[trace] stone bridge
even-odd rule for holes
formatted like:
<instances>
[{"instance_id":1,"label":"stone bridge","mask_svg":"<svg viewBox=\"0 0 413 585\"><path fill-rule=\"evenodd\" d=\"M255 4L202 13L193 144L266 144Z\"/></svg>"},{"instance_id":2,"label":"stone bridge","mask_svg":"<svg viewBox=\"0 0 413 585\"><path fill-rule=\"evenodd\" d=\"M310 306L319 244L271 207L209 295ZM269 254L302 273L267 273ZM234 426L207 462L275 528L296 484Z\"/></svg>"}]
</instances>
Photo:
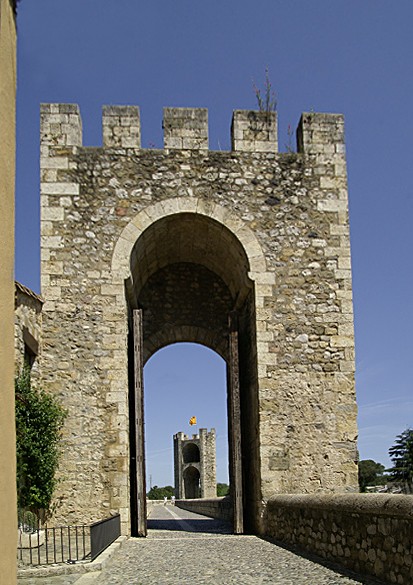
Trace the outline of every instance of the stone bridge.
<instances>
[{"instance_id":1,"label":"stone bridge","mask_svg":"<svg viewBox=\"0 0 413 585\"><path fill-rule=\"evenodd\" d=\"M352 496L341 498L297 498L281 497L270 502L267 515L270 536L262 538L251 535L234 535L231 523L226 520L210 518L182 508L215 510L217 516L225 501L216 500L180 501L177 507L154 501L148 520L148 537L144 539L128 539L100 572L90 565L90 571L83 575L73 573L55 577L51 570L43 572L48 577L21 579L20 585L157 585L181 585L197 583L212 585L248 584L255 585L271 584L288 585L302 584L315 585L374 585L390 583L410 584L412 575L411 551L412 541L411 523L412 517L411 499L402 496L384 497Z\"/></svg>"}]
</instances>

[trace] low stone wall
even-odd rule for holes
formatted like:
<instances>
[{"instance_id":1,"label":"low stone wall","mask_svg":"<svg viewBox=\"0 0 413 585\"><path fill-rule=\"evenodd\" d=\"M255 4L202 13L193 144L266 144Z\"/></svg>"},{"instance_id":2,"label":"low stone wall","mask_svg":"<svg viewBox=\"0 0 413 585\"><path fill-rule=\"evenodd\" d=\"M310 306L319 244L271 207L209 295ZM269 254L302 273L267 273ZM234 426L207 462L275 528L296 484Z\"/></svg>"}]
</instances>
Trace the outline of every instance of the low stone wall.
<instances>
[{"instance_id":1,"label":"low stone wall","mask_svg":"<svg viewBox=\"0 0 413 585\"><path fill-rule=\"evenodd\" d=\"M183 509L210 517L228 521L232 521L232 506L229 496L221 497L206 499L176 500L176 506Z\"/></svg>"},{"instance_id":2,"label":"low stone wall","mask_svg":"<svg viewBox=\"0 0 413 585\"><path fill-rule=\"evenodd\" d=\"M388 582L409 585L413 584L413 497L400 495L370 494L329 495L278 495L268 500L265 515L265 534L287 544L294 545L302 549L316 554L362 574L372 575Z\"/></svg>"}]
</instances>

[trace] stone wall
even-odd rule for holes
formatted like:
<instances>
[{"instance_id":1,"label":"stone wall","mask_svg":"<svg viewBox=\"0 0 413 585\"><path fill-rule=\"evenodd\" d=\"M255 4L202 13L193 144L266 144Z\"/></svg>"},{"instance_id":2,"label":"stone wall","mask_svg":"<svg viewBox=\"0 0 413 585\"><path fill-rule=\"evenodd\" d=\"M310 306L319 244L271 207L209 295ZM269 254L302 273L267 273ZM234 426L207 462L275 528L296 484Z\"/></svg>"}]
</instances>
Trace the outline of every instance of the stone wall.
<instances>
[{"instance_id":1,"label":"stone wall","mask_svg":"<svg viewBox=\"0 0 413 585\"><path fill-rule=\"evenodd\" d=\"M0 514L1 518L0 545L0 578L11 585L16 584L16 540L9 536L17 533L16 473L14 405L14 237L15 151L16 85L16 24L14 11L15 3L8 0L0 0L0 161L0 248L1 252L0 271L0 390L1 396L0 419Z\"/></svg>"},{"instance_id":2,"label":"stone wall","mask_svg":"<svg viewBox=\"0 0 413 585\"><path fill-rule=\"evenodd\" d=\"M354 345L346 171L343 116L335 114L303 114L298 128L298 153L277 153L274 115L265 123L257 113L234 112L231 152L207 150L207 118L204 110L164 109L165 150L140 149L139 109L122 106L105 108L103 122L104 147L82 147L82 123L77 105L51 104L41 106L41 220L43 324L42 378L60 396L69 412L64 434L64 449L71 455L62 462L56 521L73 523L93 521L120 510L123 532L129 531L129 487L128 334L131 308L143 309L144 360L169 342L188 341L203 343L227 359L227 313L235 309L240 315L239 346L243 359L240 375L244 489L251 529L259 530L262 502L276 493L327 493L357 491L356 406L354 387ZM166 277L165 305L154 290L162 275ZM181 297L185 299L185 314L177 308Z\"/></svg>"},{"instance_id":3,"label":"stone wall","mask_svg":"<svg viewBox=\"0 0 413 585\"><path fill-rule=\"evenodd\" d=\"M225 520L229 522L232 522L233 513L232 504L230 499L227 495L226 497L221 497L205 499L179 500L176 501L175 505L180 508L186 510L209 517Z\"/></svg>"},{"instance_id":4,"label":"stone wall","mask_svg":"<svg viewBox=\"0 0 413 585\"><path fill-rule=\"evenodd\" d=\"M316 554L323 558L334 561L361 574L372 575L388 582L408 585L413 582L413 497L398 495L366 494L351 494L331 496L297 495L281 495L273 497L268 501L265 516L265 534L289 545L295 545L302 549Z\"/></svg>"},{"instance_id":5,"label":"stone wall","mask_svg":"<svg viewBox=\"0 0 413 585\"><path fill-rule=\"evenodd\" d=\"M216 477L216 432L214 428L210 430L199 428L201 462L201 498L214 498L216 495L217 484Z\"/></svg>"},{"instance_id":6,"label":"stone wall","mask_svg":"<svg viewBox=\"0 0 413 585\"><path fill-rule=\"evenodd\" d=\"M41 313L43 302L41 297L20 283L16 282L15 285L15 359L16 369L19 373L27 360L29 360L32 372L32 376L36 377L38 373L37 360L35 359L39 356L42 322L42 315Z\"/></svg>"}]
</instances>

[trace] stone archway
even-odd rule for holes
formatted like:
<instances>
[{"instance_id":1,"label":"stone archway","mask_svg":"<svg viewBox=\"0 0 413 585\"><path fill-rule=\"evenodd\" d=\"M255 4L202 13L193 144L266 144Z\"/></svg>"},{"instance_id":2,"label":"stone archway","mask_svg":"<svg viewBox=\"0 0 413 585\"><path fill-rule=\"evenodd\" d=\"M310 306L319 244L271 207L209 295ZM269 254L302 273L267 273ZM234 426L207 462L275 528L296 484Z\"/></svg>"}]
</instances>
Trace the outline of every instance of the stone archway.
<instances>
[{"instance_id":1,"label":"stone archway","mask_svg":"<svg viewBox=\"0 0 413 585\"><path fill-rule=\"evenodd\" d=\"M195 205L196 212L187 209L195 203L183 200L180 207L162 204L155 209L146 210L126 227L115 249L113 269L126 275L123 257L129 252L130 263L126 283L126 294L130 326L130 365L130 389L135 394L131 420L138 421L131 435L131 504L132 532L144 535L146 530L143 520L145 484L144 473L144 439L140 429L144 429L142 374L136 371L159 349L171 343L182 341L202 343L222 356L227 363L228 377L228 411L230 455L230 478L234 508L234 530L242 533L244 529L244 517L248 526L248 501L259 499L259 455L255 435L257 424L257 377L255 325L255 287L251 276L259 276L265 267L265 261L254 235L234 216L215 206L213 213L200 213L202 205ZM141 323L137 326L132 317L138 310ZM141 522L133 529L133 518L140 514ZM238 352L243 355L242 368L239 368ZM245 247L240 241L237 234L245 239ZM136 225L146 226L141 231ZM226 225L232 225L236 234ZM153 220L147 225L150 215ZM252 256L247 255L246 246Z\"/></svg>"},{"instance_id":2,"label":"stone archway","mask_svg":"<svg viewBox=\"0 0 413 585\"><path fill-rule=\"evenodd\" d=\"M177 214L183 213L194 214L212 219L228 229L240 243L248 259L249 265L249 276L256 284L267 285L274 282L274 271L268 271L264 253L254 232L231 210L216 203L211 203L205 200L192 197L174 197L149 206L138 213L123 229L115 245L111 265L111 273L113 285L118 286L130 277L130 259L133 247L144 231L158 220Z\"/></svg>"},{"instance_id":3,"label":"stone archway","mask_svg":"<svg viewBox=\"0 0 413 585\"><path fill-rule=\"evenodd\" d=\"M200 461L200 453L199 448L196 444L192 443L188 443L183 449L182 453L183 457L183 462L186 463L196 463Z\"/></svg>"},{"instance_id":4,"label":"stone archway","mask_svg":"<svg viewBox=\"0 0 413 585\"><path fill-rule=\"evenodd\" d=\"M196 467L191 465L186 468L183 474L184 488L185 495L185 499L194 499L200 497L200 475L199 471Z\"/></svg>"}]
</instances>

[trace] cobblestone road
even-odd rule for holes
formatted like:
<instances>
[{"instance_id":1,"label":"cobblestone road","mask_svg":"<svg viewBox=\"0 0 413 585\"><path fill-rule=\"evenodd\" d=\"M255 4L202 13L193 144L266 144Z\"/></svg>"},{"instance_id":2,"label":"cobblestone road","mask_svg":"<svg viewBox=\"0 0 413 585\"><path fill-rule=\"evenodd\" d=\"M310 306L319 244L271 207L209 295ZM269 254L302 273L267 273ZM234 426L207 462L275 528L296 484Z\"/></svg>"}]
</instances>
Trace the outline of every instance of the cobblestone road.
<instances>
[{"instance_id":1,"label":"cobblestone road","mask_svg":"<svg viewBox=\"0 0 413 585\"><path fill-rule=\"evenodd\" d=\"M230 528L223 522L190 513L171 506L155 507L148 523L149 533L146 539L129 539L102 572L78 576L67 576L18 580L21 585L114 585L234 585L262 585L266 584L283 585L376 585L376 581L344 575L254 536L235 536L230 533Z\"/></svg>"}]
</instances>

